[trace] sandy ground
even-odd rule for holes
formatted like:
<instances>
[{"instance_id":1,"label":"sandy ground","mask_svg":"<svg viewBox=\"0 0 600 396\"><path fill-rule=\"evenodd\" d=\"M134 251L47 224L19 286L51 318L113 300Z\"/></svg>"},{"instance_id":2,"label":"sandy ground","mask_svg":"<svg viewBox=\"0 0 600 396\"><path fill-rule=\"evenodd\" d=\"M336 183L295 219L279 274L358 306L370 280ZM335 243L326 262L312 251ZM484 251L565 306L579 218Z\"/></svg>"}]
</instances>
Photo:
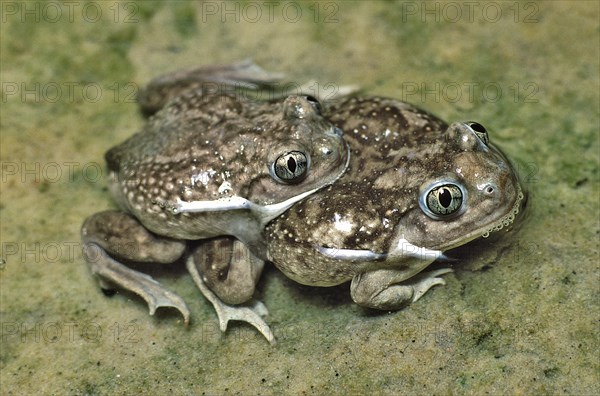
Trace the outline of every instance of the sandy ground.
<instances>
[{"instance_id":1,"label":"sandy ground","mask_svg":"<svg viewBox=\"0 0 600 396\"><path fill-rule=\"evenodd\" d=\"M1 2L1 214L0 315L1 329L0 394L319 394L571 394L600 394L599 305L599 7L596 1L481 2L296 2L265 4L261 2L89 2ZM273 348L248 325L233 324L226 334L220 334L212 307L204 300L181 265L151 272L156 278L186 299L192 311L192 324L186 329L177 313L166 310L149 317L144 301L126 292L107 298L101 293L82 260L79 230L82 220L93 212L114 207L106 187L103 153L143 125L134 100L136 88L158 74L196 65L232 62L250 57L269 70L282 71L301 82L316 78L320 90L328 84L361 86L366 93L398 97L427 109L447 120L477 120L487 126L493 139L517 162L530 194L527 216L519 230L463 248L445 287L438 287L409 308L393 313L372 313L352 304L346 285L325 290L297 285L273 269L264 273L259 289L279 341Z\"/></svg>"}]
</instances>

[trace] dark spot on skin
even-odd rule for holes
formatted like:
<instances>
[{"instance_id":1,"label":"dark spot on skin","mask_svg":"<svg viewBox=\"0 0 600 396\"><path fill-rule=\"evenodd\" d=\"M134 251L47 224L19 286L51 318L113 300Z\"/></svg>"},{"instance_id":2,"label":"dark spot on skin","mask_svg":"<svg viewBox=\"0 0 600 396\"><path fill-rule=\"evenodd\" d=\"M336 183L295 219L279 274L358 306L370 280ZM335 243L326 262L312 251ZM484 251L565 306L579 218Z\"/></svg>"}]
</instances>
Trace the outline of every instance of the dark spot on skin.
<instances>
[{"instance_id":1,"label":"dark spot on skin","mask_svg":"<svg viewBox=\"0 0 600 396\"><path fill-rule=\"evenodd\" d=\"M229 267L222 269L218 272L218 278L221 282L222 281L226 280L228 275L228 271Z\"/></svg>"}]
</instances>

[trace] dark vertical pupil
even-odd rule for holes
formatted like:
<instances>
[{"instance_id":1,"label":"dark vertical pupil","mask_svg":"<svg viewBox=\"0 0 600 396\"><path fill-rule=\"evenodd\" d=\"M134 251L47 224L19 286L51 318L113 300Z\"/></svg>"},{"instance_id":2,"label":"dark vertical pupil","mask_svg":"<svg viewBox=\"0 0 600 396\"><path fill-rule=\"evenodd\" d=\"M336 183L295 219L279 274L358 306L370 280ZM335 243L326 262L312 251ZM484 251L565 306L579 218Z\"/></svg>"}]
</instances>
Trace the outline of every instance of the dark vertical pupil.
<instances>
[{"instance_id":1,"label":"dark vertical pupil","mask_svg":"<svg viewBox=\"0 0 600 396\"><path fill-rule=\"evenodd\" d=\"M442 188L439 194L439 198L438 198L440 203L444 208L448 208L451 204L452 198L451 194L449 190L445 188Z\"/></svg>"},{"instance_id":2,"label":"dark vertical pupil","mask_svg":"<svg viewBox=\"0 0 600 396\"><path fill-rule=\"evenodd\" d=\"M296 162L293 157L290 156L288 159L287 164L288 168L292 174L294 174L296 170Z\"/></svg>"}]
</instances>

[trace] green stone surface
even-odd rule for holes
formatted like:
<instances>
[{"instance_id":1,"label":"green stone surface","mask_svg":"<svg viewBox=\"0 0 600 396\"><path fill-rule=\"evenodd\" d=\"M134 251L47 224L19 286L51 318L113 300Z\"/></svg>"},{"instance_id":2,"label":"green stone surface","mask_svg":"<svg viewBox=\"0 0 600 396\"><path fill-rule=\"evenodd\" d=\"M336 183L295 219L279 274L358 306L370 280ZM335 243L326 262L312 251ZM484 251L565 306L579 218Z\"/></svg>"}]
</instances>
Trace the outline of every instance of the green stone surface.
<instances>
[{"instance_id":1,"label":"green stone surface","mask_svg":"<svg viewBox=\"0 0 600 396\"><path fill-rule=\"evenodd\" d=\"M0 304L0 395L42 394L267 394L562 394L600 394L599 161L599 2L593 1L426 2L329 1L309 2L117 2L113 1L35 2L0 2L1 99ZM204 300L181 265L151 270L151 274L188 301L193 323L186 329L177 313L165 310L151 317L143 300L126 292L105 298L83 262L78 230L86 215L115 206L107 192L103 153L133 133L143 124L134 100L137 88L159 74L188 67L237 61L249 57L268 70L284 72L299 83L316 79L315 89L326 90L327 84L360 86L365 93L398 97L424 108L447 120L476 120L487 126L492 138L516 161L530 193L526 219L518 230L471 244L456 252L455 273L445 276L448 285L436 288L415 304L396 313L374 313L352 304L347 285L326 289L299 286L272 269L266 271L258 289L267 306L278 343L274 348L249 326L235 323L221 335L212 307Z\"/></svg>"}]
</instances>

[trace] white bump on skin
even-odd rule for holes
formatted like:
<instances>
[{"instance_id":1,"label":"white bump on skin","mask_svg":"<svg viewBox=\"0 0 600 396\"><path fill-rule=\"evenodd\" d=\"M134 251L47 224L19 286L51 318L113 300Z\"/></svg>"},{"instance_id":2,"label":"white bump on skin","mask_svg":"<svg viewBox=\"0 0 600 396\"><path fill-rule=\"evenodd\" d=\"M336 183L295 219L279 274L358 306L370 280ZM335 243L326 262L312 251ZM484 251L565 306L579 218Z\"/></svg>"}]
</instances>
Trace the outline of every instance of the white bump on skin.
<instances>
[{"instance_id":1,"label":"white bump on skin","mask_svg":"<svg viewBox=\"0 0 600 396\"><path fill-rule=\"evenodd\" d=\"M343 220L339 213L335 213L334 216L333 220L334 226L337 230L347 233L351 231L353 226L352 222L351 222L347 220Z\"/></svg>"},{"instance_id":2,"label":"white bump on skin","mask_svg":"<svg viewBox=\"0 0 600 396\"><path fill-rule=\"evenodd\" d=\"M387 229L390 227L390 220L386 218L383 218L382 221L384 228Z\"/></svg>"},{"instance_id":3,"label":"white bump on skin","mask_svg":"<svg viewBox=\"0 0 600 396\"><path fill-rule=\"evenodd\" d=\"M197 181L198 182L199 182L206 187L210 180L216 173L213 169L209 169L205 171L202 171L196 174L191 176L190 182L193 187Z\"/></svg>"},{"instance_id":4,"label":"white bump on skin","mask_svg":"<svg viewBox=\"0 0 600 396\"><path fill-rule=\"evenodd\" d=\"M225 181L219 186L218 191L218 193L222 194L232 190L231 183L227 181Z\"/></svg>"}]
</instances>

